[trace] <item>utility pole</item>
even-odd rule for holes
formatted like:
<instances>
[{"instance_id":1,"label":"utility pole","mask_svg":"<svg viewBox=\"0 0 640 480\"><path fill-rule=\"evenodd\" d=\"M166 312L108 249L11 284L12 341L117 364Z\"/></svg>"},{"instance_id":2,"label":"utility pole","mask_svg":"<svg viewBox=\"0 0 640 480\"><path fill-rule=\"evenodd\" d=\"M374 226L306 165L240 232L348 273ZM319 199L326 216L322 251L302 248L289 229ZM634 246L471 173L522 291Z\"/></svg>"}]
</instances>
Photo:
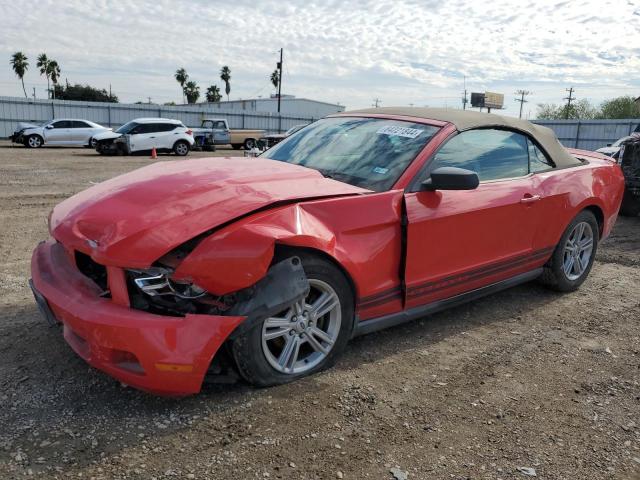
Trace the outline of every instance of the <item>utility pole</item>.
<instances>
[{"instance_id":1,"label":"utility pole","mask_svg":"<svg viewBox=\"0 0 640 480\"><path fill-rule=\"evenodd\" d=\"M151 98L149 95L148 100L148 104L151 104Z\"/></svg>"},{"instance_id":2,"label":"utility pole","mask_svg":"<svg viewBox=\"0 0 640 480\"><path fill-rule=\"evenodd\" d=\"M514 100L521 103L520 104L519 117L521 120L522 116L523 106L524 103L528 103L529 102L523 98L531 93L530 91L522 90L517 90L515 93L521 97Z\"/></svg>"},{"instance_id":3,"label":"utility pole","mask_svg":"<svg viewBox=\"0 0 640 480\"><path fill-rule=\"evenodd\" d=\"M466 110L466 105L468 102L467 96L466 81L466 76L464 76L464 88L462 102L463 106L463 110Z\"/></svg>"},{"instance_id":4,"label":"utility pole","mask_svg":"<svg viewBox=\"0 0 640 480\"><path fill-rule=\"evenodd\" d=\"M283 66L283 48L281 48L280 51L280 60L277 64L277 68L279 72L278 77L278 105L277 110L279 114L281 110L281 90L282 80L283 74L282 76Z\"/></svg>"},{"instance_id":5,"label":"utility pole","mask_svg":"<svg viewBox=\"0 0 640 480\"><path fill-rule=\"evenodd\" d=\"M36 89L37 88L33 87L33 97L35 101L36 98Z\"/></svg>"},{"instance_id":6,"label":"utility pole","mask_svg":"<svg viewBox=\"0 0 640 480\"><path fill-rule=\"evenodd\" d=\"M563 99L567 100L567 104L565 108L565 119L569 119L569 111L571 104L572 100L576 99L574 97L573 99L574 88L570 86L570 89L564 89L569 92L569 96Z\"/></svg>"},{"instance_id":7,"label":"utility pole","mask_svg":"<svg viewBox=\"0 0 640 480\"><path fill-rule=\"evenodd\" d=\"M381 100L378 98L376 98L373 100L374 102L375 103L371 105L375 108L378 108L380 103L381 103Z\"/></svg>"}]
</instances>

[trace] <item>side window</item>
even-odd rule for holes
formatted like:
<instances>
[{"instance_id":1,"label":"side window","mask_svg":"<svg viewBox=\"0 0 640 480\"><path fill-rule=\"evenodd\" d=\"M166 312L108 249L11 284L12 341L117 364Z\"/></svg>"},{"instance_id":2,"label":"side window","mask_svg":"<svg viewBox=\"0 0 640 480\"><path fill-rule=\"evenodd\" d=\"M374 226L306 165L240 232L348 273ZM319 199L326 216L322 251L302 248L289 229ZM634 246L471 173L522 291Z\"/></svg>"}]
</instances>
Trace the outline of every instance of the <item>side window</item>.
<instances>
[{"instance_id":1,"label":"side window","mask_svg":"<svg viewBox=\"0 0 640 480\"><path fill-rule=\"evenodd\" d=\"M224 129L226 128L224 122L220 121L216 121L218 122L214 122L213 129Z\"/></svg>"},{"instance_id":2,"label":"side window","mask_svg":"<svg viewBox=\"0 0 640 480\"><path fill-rule=\"evenodd\" d=\"M546 154L541 150L529 139L527 139L529 155L530 168L530 172L534 173L544 171L554 168L556 167Z\"/></svg>"},{"instance_id":3,"label":"side window","mask_svg":"<svg viewBox=\"0 0 640 480\"><path fill-rule=\"evenodd\" d=\"M62 121L58 121L53 123L52 125L54 129L57 129L70 128L70 124L71 122L63 120Z\"/></svg>"},{"instance_id":4,"label":"side window","mask_svg":"<svg viewBox=\"0 0 640 480\"><path fill-rule=\"evenodd\" d=\"M152 132L151 128L152 124L144 123L140 124L139 124L129 133L132 134L144 134Z\"/></svg>"},{"instance_id":5,"label":"side window","mask_svg":"<svg viewBox=\"0 0 640 480\"><path fill-rule=\"evenodd\" d=\"M520 134L511 131L490 129L479 129L462 132L451 139L438 151L430 163L430 169L446 166L463 168L474 171L478 174L480 181L484 181L519 177L526 176L529 172L529 156L527 142L527 138Z\"/></svg>"},{"instance_id":6,"label":"side window","mask_svg":"<svg viewBox=\"0 0 640 480\"><path fill-rule=\"evenodd\" d=\"M70 121L71 126L69 127L72 128L90 128L90 126L84 122L80 121Z\"/></svg>"}]
</instances>

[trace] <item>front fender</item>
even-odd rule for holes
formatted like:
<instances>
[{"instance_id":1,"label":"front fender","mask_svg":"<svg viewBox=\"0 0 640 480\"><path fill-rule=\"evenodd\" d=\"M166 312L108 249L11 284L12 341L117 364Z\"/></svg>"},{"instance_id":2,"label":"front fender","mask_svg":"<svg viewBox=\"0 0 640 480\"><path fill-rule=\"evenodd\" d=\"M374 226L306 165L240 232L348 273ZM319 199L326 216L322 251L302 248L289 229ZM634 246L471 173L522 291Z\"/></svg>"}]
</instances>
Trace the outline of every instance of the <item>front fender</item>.
<instances>
[{"instance_id":1,"label":"front fender","mask_svg":"<svg viewBox=\"0 0 640 480\"><path fill-rule=\"evenodd\" d=\"M276 244L319 250L332 258L344 268L353 281L358 296L398 286L402 244L400 220L402 211L402 191L390 191L382 193L304 202L280 207L250 216L224 228L201 241L193 251L183 260L174 273L174 278L189 280L217 295L228 294L253 285L265 275L272 261Z\"/></svg>"}]
</instances>

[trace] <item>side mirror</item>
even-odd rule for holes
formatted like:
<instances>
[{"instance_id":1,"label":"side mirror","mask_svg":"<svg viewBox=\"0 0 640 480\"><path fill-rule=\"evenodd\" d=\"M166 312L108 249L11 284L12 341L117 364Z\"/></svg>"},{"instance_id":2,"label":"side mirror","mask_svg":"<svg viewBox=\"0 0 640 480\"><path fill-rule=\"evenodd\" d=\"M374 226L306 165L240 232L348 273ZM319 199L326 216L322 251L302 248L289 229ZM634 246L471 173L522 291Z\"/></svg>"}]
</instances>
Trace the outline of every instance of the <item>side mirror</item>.
<instances>
[{"instance_id":1,"label":"side mirror","mask_svg":"<svg viewBox=\"0 0 640 480\"><path fill-rule=\"evenodd\" d=\"M50 125L46 125L45 128L48 129L52 129L54 128L53 125L49 124Z\"/></svg>"},{"instance_id":2,"label":"side mirror","mask_svg":"<svg viewBox=\"0 0 640 480\"><path fill-rule=\"evenodd\" d=\"M429 178L422 182L421 190L431 191L438 190L472 190L477 188L479 184L479 178L476 172L455 167L439 167L432 171Z\"/></svg>"},{"instance_id":3,"label":"side mirror","mask_svg":"<svg viewBox=\"0 0 640 480\"><path fill-rule=\"evenodd\" d=\"M605 146L610 147L613 145L610 143L609 143Z\"/></svg>"}]
</instances>

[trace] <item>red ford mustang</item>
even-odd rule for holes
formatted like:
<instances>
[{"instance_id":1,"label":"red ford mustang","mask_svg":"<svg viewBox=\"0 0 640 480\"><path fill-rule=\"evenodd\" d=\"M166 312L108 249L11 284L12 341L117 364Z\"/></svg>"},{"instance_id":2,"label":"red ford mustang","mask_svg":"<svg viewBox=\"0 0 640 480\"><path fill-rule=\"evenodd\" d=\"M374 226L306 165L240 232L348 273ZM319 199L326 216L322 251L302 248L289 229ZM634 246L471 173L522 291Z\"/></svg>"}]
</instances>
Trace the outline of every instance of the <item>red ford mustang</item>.
<instances>
[{"instance_id":1,"label":"red ford mustang","mask_svg":"<svg viewBox=\"0 0 640 480\"><path fill-rule=\"evenodd\" d=\"M214 158L158 163L99 184L61 203L52 212L49 225L52 238L36 247L32 260L32 288L41 311L52 324L62 324L66 341L85 361L129 385L157 394L184 395L198 392L205 377L231 368L253 384L264 386L284 383L333 365L351 337L401 323L536 278L560 291L573 291L587 278L599 243L613 228L625 186L620 168L607 157L594 153L564 149L549 129L502 116L448 110L388 108L332 115L301 130L257 158Z\"/></svg>"}]
</instances>

